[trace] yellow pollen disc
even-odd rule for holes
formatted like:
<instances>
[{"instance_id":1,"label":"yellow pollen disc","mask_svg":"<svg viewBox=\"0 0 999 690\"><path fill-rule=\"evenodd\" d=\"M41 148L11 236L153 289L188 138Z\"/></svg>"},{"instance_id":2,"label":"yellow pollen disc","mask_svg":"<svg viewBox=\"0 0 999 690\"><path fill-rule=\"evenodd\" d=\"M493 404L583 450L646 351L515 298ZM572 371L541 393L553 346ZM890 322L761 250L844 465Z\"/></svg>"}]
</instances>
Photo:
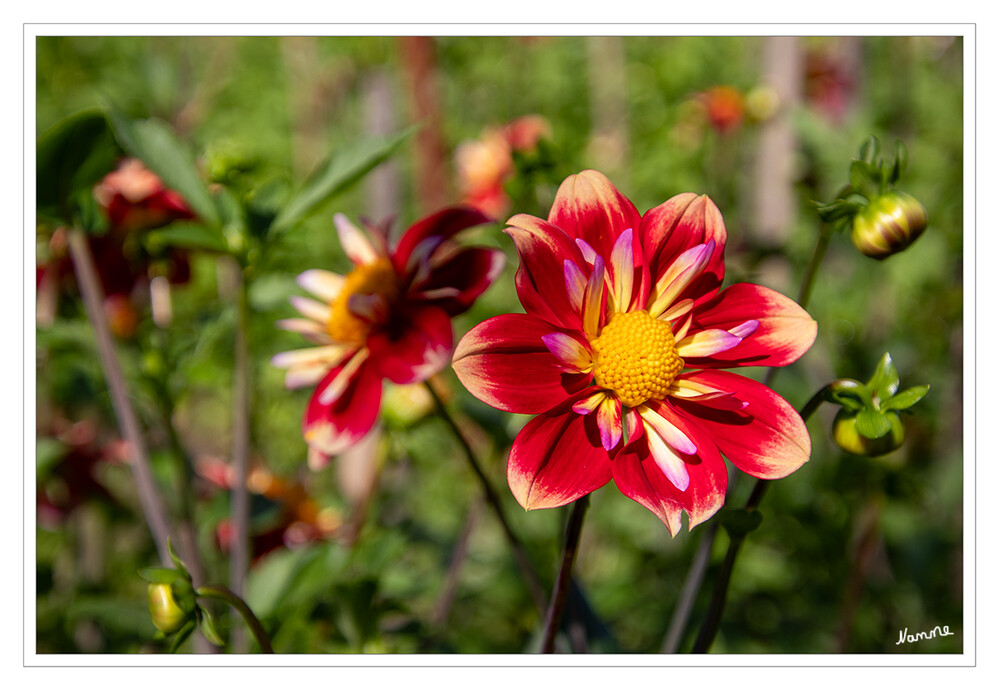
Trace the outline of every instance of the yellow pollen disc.
<instances>
[{"instance_id":1,"label":"yellow pollen disc","mask_svg":"<svg viewBox=\"0 0 999 690\"><path fill-rule=\"evenodd\" d=\"M678 354L674 337L668 323L654 318L646 311L616 313L591 344L595 357L594 376L597 385L616 394L624 406L635 407L650 399L664 399L671 383L684 367L684 363Z\"/></svg>"},{"instance_id":2,"label":"yellow pollen disc","mask_svg":"<svg viewBox=\"0 0 999 690\"><path fill-rule=\"evenodd\" d=\"M330 316L327 325L327 330L331 338L338 343L362 344L366 338L371 327L371 322L360 318L349 310L349 298L355 294L380 295L390 303L398 298L400 289L395 271L388 259L382 259L372 264L360 265L347 275L343 287L335 299L330 304Z\"/></svg>"}]
</instances>

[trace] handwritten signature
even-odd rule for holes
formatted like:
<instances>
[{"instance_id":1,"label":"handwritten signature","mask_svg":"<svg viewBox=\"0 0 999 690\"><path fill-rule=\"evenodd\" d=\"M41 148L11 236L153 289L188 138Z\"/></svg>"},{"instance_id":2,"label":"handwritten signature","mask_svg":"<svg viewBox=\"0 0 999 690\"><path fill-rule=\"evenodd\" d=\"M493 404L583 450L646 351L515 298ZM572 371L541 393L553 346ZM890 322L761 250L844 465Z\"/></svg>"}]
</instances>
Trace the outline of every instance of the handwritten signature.
<instances>
[{"instance_id":1,"label":"handwritten signature","mask_svg":"<svg viewBox=\"0 0 999 690\"><path fill-rule=\"evenodd\" d=\"M899 631L899 639L896 645L900 645L906 642L911 643L926 639L933 639L940 635L940 637L954 635L955 633L950 631L948 626L936 626L929 631L920 631L910 635L908 628Z\"/></svg>"}]
</instances>

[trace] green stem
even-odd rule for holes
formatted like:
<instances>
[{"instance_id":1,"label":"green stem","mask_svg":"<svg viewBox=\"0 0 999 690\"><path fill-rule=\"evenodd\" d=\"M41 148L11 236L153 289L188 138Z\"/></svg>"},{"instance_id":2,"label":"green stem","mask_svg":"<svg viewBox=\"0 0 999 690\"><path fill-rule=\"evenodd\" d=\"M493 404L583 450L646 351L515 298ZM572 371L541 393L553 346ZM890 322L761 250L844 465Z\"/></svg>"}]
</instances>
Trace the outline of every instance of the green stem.
<instances>
[{"instance_id":1,"label":"green stem","mask_svg":"<svg viewBox=\"0 0 999 690\"><path fill-rule=\"evenodd\" d=\"M715 585L708 611L693 647L693 653L706 653L710 648L719 630L722 616L727 600L727 592L736 560L746 537L745 533L731 539L726 555L715 581ZM744 506L747 511L757 510L771 482L763 479L757 479L750 496ZM823 401L823 394L828 386L821 388L806 404L801 411L802 420L807 422Z\"/></svg>"},{"instance_id":2,"label":"green stem","mask_svg":"<svg viewBox=\"0 0 999 690\"><path fill-rule=\"evenodd\" d=\"M698 558L692 565L669 627L663 647L664 652L675 651L686 626L693 603L700 589L706 569ZM810 299L815 280L831 240L833 228L830 223L822 223L820 230L820 234L804 275L797 299L798 304L805 310ZM717 533L717 528L712 528L704 533L697 555L710 552ZM825 387L808 401L802 411L803 418L807 419L822 401L820 397L825 391ZM780 369L776 367L769 367L763 381L770 388Z\"/></svg>"},{"instance_id":3,"label":"green stem","mask_svg":"<svg viewBox=\"0 0 999 690\"><path fill-rule=\"evenodd\" d=\"M249 460L250 372L249 349L249 313L248 286L245 273L240 266L238 276L233 393L233 471L231 518L233 529L230 556L230 587L237 596L242 596L245 578L249 567L249 498L247 482ZM234 648L239 652L245 645L242 635L236 634L233 641Z\"/></svg>"},{"instance_id":4,"label":"green stem","mask_svg":"<svg viewBox=\"0 0 999 690\"><path fill-rule=\"evenodd\" d=\"M486 501L493 510L513 551L515 559L533 598L540 611L544 612L546 607L544 591L537 573L532 565L525 549L513 531L506 517L500 500L483 470L470 444L449 412L430 382L426 380L425 385L435 403L439 415L451 429L462 448L470 466L480 482Z\"/></svg>"},{"instance_id":5,"label":"green stem","mask_svg":"<svg viewBox=\"0 0 999 690\"><path fill-rule=\"evenodd\" d=\"M244 600L225 587L212 585L196 588L195 593L200 598L208 598L222 601L230 605L240 613L263 652L270 654L274 653L269 637L260 622Z\"/></svg>"},{"instance_id":6,"label":"green stem","mask_svg":"<svg viewBox=\"0 0 999 690\"><path fill-rule=\"evenodd\" d=\"M831 224L827 223L823 223L821 227L820 234L804 276L797 300L798 303L803 309L807 309L807 305L809 301L817 272L827 250L831 240L833 228Z\"/></svg>"},{"instance_id":7,"label":"green stem","mask_svg":"<svg viewBox=\"0 0 999 690\"><path fill-rule=\"evenodd\" d=\"M572 570L578 548L584 517L589 504L589 496L585 495L574 502L566 530L566 537L562 560L558 575L556 580L546 618L541 652L546 654L555 652L555 640L560 624L568 593Z\"/></svg>"}]
</instances>

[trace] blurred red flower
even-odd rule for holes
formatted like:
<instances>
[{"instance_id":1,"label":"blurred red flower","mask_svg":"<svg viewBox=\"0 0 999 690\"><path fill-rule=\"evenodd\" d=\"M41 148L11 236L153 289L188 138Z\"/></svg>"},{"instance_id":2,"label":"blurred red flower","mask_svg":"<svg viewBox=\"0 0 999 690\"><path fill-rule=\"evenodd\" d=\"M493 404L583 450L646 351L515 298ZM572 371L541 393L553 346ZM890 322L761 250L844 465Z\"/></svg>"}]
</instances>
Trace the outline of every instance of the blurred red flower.
<instances>
[{"instance_id":1,"label":"blurred red flower","mask_svg":"<svg viewBox=\"0 0 999 690\"><path fill-rule=\"evenodd\" d=\"M459 187L463 196L463 202L473 206L491 217L497 217L508 211L509 201L503 186L515 173L513 152L528 152L536 148L540 139L550 135L550 127L546 119L538 115L528 115L516 119L501 128L487 128L480 139L462 142L455 153Z\"/></svg>"},{"instance_id":2,"label":"blurred red flower","mask_svg":"<svg viewBox=\"0 0 999 690\"><path fill-rule=\"evenodd\" d=\"M303 433L309 448L309 466L318 468L365 436L376 422L381 403L383 378L398 384L422 382L446 366L450 358L453 340L450 318L467 310L500 272L505 258L500 251L481 247L456 247L450 240L461 230L490 221L483 213L469 207L450 207L413 224L390 251L384 229L369 227L375 243L340 213L333 217L342 246L355 267L346 277L317 268L299 275L298 283L322 301L296 296L291 302L304 318L283 319L277 326L300 333L318 347L280 353L271 360L274 365L287 369L286 387L316 386L304 416Z\"/></svg>"}]
</instances>

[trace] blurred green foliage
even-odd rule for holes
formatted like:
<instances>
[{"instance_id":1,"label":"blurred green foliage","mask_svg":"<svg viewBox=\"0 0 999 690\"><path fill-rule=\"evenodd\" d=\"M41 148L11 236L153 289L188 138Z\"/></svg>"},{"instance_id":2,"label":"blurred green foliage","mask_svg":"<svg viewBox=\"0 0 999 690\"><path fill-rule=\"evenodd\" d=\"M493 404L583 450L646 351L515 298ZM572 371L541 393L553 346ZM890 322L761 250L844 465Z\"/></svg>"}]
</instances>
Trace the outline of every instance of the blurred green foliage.
<instances>
[{"instance_id":1,"label":"blurred green foliage","mask_svg":"<svg viewBox=\"0 0 999 690\"><path fill-rule=\"evenodd\" d=\"M819 324L819 339L807 355L777 378L774 387L797 408L834 377L863 378L889 350L905 383L932 385L907 422L903 448L878 460L846 456L830 440L831 406L812 418L813 459L793 476L775 483L761 508L765 520L742 547L715 653L910 653L962 651L963 443L962 439L963 47L959 38L868 37L853 42L849 108L838 119L805 102L793 108L796 213L779 250L756 238L750 204L753 158L763 126L749 118L735 131L721 135L694 117L698 93L725 83L748 94L761 83L762 37L630 37L610 44L585 38L446 37L435 40L441 133L447 151L523 114L540 113L552 126L546 163L529 180L511 179L512 211L545 216L561 178L588 166L601 168L643 212L681 191L708 193L719 203L729 231L728 281L753 280L794 295L819 231L811 200L829 201L848 180L849 160L867 136L904 139L911 157L903 188L928 209L930 228L911 248L881 264L860 255L843 234L834 238L808 308ZM328 540L275 549L254 563L246 595L280 652L509 653L527 650L540 621L492 514L482 512L472 533L450 613L442 625L431 624L456 540L480 492L446 426L432 418L389 414L380 443L380 478L357 543ZM108 99L130 116L163 119L197 154L206 176L273 213L325 157L370 133L366 88L370 76L388 76L398 132L413 124L398 40L373 37L316 38L44 37L37 39L37 131ZM103 461L86 466L95 489L52 519L41 506L89 484L78 477L79 451L55 439L54 420L91 420L105 449L118 435L79 297L62 295L54 322L38 327L38 411L37 646L39 653L165 651L146 612L145 583L134 574L156 560L125 465ZM314 502L347 520L353 505L335 468L307 471L299 421L310 391L287 391L268 358L303 342L272 324L290 316L295 275L308 268L347 269L329 214L396 216L396 233L425 212L414 188L420 172L412 141L390 160L402 179L398 209L369 208L367 178L269 247L251 287L253 368L252 460L286 482L301 481ZM160 330L143 313L136 338L118 343L162 486L177 483L166 419L171 419L187 452L196 459L228 456L234 313L220 293L226 278L216 255L194 253L189 283L173 287L173 322ZM672 539L654 516L609 485L593 495L575 573L609 634L592 651L658 652L705 525ZM525 418L500 414L467 395L450 372L444 372L455 408L477 425L477 444L488 451L486 467L547 585L554 577L565 514L559 510L524 513L505 488L505 451ZM489 315L520 309L512 286L517 254L499 224L468 233L467 241L503 248L510 261L495 285L455 325L456 338ZM228 570L216 534L228 511L227 493L197 479L196 523L208 581L225 582ZM618 71L619 153L610 157L596 144L598 64L606 58ZM680 651L689 650L728 538L720 535ZM957 635L896 647L900 629L927 630L946 624ZM280 510L272 499L255 496L254 526L264 532ZM834 56L844 46L835 38L800 39L801 49ZM726 502L742 506L753 482L736 476ZM39 226L38 263L49 261L51 223ZM223 637L240 621L235 615L218 619ZM149 352L163 359L151 373Z\"/></svg>"}]
</instances>

